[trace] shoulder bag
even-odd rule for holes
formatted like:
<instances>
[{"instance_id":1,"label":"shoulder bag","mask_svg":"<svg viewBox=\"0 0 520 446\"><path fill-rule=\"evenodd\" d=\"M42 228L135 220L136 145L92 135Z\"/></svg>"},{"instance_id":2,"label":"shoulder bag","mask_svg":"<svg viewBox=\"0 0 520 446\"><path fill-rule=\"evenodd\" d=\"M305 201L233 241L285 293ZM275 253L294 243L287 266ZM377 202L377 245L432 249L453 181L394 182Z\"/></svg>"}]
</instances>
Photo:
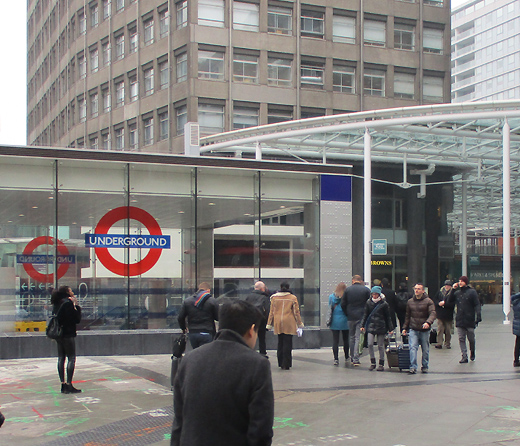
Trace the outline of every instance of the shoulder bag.
<instances>
[{"instance_id":1,"label":"shoulder bag","mask_svg":"<svg viewBox=\"0 0 520 446\"><path fill-rule=\"evenodd\" d=\"M56 340L57 339L62 338L63 334L63 326L59 322L58 317L63 305L67 302L63 302L60 306L56 314L51 315L48 322L46 329L46 335L48 338Z\"/></svg>"}]
</instances>

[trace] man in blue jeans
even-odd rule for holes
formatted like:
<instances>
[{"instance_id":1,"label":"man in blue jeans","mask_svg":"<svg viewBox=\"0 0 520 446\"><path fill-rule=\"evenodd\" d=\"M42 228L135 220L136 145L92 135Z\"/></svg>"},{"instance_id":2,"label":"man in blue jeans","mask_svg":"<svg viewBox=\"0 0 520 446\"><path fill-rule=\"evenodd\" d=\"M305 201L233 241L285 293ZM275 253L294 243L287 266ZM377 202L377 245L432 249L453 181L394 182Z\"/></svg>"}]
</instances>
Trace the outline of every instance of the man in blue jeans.
<instances>
[{"instance_id":1,"label":"man in blue jeans","mask_svg":"<svg viewBox=\"0 0 520 446\"><path fill-rule=\"evenodd\" d=\"M417 353L420 344L422 351L422 364L421 371L427 374L429 365L429 338L431 326L436 318L435 305L425 292L423 284L417 283L414 287L414 297L408 300L407 304L405 321L403 326L402 335L405 336L409 333L410 355L410 374L415 374L418 368L417 359Z\"/></svg>"}]
</instances>

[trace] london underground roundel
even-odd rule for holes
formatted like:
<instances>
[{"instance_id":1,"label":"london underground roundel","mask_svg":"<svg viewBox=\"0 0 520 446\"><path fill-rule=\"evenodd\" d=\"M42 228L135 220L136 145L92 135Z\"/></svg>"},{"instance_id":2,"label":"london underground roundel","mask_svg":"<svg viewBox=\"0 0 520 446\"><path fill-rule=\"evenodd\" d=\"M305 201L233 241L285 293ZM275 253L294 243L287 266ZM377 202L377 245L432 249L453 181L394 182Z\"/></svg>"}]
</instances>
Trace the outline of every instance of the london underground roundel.
<instances>
[{"instance_id":1,"label":"london underground roundel","mask_svg":"<svg viewBox=\"0 0 520 446\"><path fill-rule=\"evenodd\" d=\"M97 224L94 234L85 234L85 246L94 247L97 258L109 271L121 276L133 276L140 275L150 270L157 262L161 256L162 250L170 248L170 237L162 235L161 228L151 214L139 208L130 206L124 206L113 209L104 215ZM131 235L109 234L110 229L115 223L127 219L132 219L142 223L150 235ZM114 258L108 248L136 248L149 249L148 254L138 262L130 264L121 262Z\"/></svg>"},{"instance_id":2,"label":"london underground roundel","mask_svg":"<svg viewBox=\"0 0 520 446\"><path fill-rule=\"evenodd\" d=\"M50 257L45 255L41 256L32 255L35 249L42 245L54 245L55 241L57 241L57 251L59 256L68 256L69 252L66 246L61 241L49 236L41 236L35 238L27 244L23 251L22 257L25 256L28 261L22 261L24 269L30 277L39 282L46 283L53 283L54 279L54 273L44 274L37 271L31 259L35 260L38 263L50 263L45 258L43 262L36 259L36 257L43 257L47 258ZM71 263L65 262L60 262L59 257L58 259L59 265L57 271L57 279L59 279L65 275Z\"/></svg>"}]
</instances>

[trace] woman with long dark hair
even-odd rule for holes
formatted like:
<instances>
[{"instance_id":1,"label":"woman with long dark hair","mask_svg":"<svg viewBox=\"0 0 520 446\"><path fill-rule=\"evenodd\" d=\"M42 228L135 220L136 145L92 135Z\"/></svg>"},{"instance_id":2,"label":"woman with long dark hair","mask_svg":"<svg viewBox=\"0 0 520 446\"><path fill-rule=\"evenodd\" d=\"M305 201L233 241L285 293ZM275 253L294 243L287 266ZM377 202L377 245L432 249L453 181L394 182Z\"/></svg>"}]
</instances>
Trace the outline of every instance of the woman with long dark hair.
<instances>
[{"instance_id":1,"label":"woman with long dark hair","mask_svg":"<svg viewBox=\"0 0 520 446\"><path fill-rule=\"evenodd\" d=\"M63 328L63 334L61 338L56 339L58 350L58 363L57 365L59 377L61 381L61 393L67 394L74 393L80 393L81 389L76 389L72 384L72 380L75 368L76 356L75 338L76 336L76 326L81 320L81 308L78 304L77 299L69 286L62 286L51 294L51 303L53 306L53 314L57 314L58 322ZM66 380L65 379L65 360L67 357Z\"/></svg>"},{"instance_id":2,"label":"woman with long dark hair","mask_svg":"<svg viewBox=\"0 0 520 446\"><path fill-rule=\"evenodd\" d=\"M297 334L297 327L303 328L303 324L301 320L298 302L296 296L291 293L290 286L286 281L280 284L280 290L271 296L271 301L270 312L267 323L268 330L274 326L274 333L278 335L278 347L277 351L278 365L283 370L289 370L292 365L292 337Z\"/></svg>"}]
</instances>

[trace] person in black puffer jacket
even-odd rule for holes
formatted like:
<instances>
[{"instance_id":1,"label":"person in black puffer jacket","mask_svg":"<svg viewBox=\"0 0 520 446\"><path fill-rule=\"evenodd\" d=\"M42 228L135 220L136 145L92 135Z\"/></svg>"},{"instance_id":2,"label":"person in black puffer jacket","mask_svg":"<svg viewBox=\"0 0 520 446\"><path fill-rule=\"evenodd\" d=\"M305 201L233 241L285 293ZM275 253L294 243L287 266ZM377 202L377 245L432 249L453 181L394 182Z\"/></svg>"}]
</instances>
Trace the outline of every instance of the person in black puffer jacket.
<instances>
[{"instance_id":1,"label":"person in black puffer jacket","mask_svg":"<svg viewBox=\"0 0 520 446\"><path fill-rule=\"evenodd\" d=\"M61 382L61 393L67 394L76 393L80 393L81 389L76 389L72 384L72 380L75 369L76 355L75 339L77 334L76 331L76 326L81 320L81 308L78 304L78 301L70 287L62 285L59 289L54 291L51 296L51 303L53 306L53 314L58 314L58 322L62 327L63 333L62 337L56 340L58 349L58 372ZM66 378L65 382L65 358L67 358Z\"/></svg>"},{"instance_id":2,"label":"person in black puffer jacket","mask_svg":"<svg viewBox=\"0 0 520 446\"><path fill-rule=\"evenodd\" d=\"M515 342L514 353L514 358L513 367L520 367L520 292L511 297L511 305L512 303L514 317L512 327L512 331L516 338Z\"/></svg>"},{"instance_id":3,"label":"person in black puffer jacket","mask_svg":"<svg viewBox=\"0 0 520 446\"><path fill-rule=\"evenodd\" d=\"M452 289L452 280L446 280L443 287L440 289L432 300L434 301L438 327L437 338L437 344L434 348L442 349L443 341L444 336L444 344L447 349L451 349L451 331L453 323L454 304L449 305L445 301L447 296Z\"/></svg>"},{"instance_id":4,"label":"person in black puffer jacket","mask_svg":"<svg viewBox=\"0 0 520 446\"><path fill-rule=\"evenodd\" d=\"M379 352L379 366L376 371L384 371L384 357L385 353L384 338L385 334L393 332L394 326L391 316L390 307L386 300L382 295L382 288L378 286L374 286L371 290L371 297L366 303L363 317L361 321L361 332L367 332L367 343L371 361L370 372L376 368L376 362L374 348L374 341L376 338Z\"/></svg>"}]
</instances>

